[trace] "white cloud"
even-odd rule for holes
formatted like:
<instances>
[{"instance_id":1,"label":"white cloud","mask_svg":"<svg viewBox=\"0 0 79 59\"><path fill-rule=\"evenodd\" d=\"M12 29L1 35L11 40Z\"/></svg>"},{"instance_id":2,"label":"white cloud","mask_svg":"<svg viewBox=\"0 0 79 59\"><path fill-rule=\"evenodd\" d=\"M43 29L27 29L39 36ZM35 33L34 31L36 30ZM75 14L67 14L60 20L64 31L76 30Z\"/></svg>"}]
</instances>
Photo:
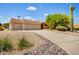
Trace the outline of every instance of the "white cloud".
<instances>
[{"instance_id":1,"label":"white cloud","mask_svg":"<svg viewBox=\"0 0 79 59\"><path fill-rule=\"evenodd\" d=\"M44 16L47 16L49 14L45 13Z\"/></svg>"},{"instance_id":2,"label":"white cloud","mask_svg":"<svg viewBox=\"0 0 79 59\"><path fill-rule=\"evenodd\" d=\"M33 20L34 20L34 18L30 16L25 16L24 19Z\"/></svg>"},{"instance_id":3,"label":"white cloud","mask_svg":"<svg viewBox=\"0 0 79 59\"><path fill-rule=\"evenodd\" d=\"M28 10L33 11L37 10L37 8L32 6L27 7L29 8L25 8Z\"/></svg>"}]
</instances>

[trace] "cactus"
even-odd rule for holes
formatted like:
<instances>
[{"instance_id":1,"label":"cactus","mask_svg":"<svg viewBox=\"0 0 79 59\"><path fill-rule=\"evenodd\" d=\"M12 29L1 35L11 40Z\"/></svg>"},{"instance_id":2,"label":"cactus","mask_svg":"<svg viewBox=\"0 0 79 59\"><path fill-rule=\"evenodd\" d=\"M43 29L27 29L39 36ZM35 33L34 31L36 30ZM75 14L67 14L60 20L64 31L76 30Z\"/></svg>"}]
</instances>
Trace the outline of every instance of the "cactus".
<instances>
[{"instance_id":1,"label":"cactus","mask_svg":"<svg viewBox=\"0 0 79 59\"><path fill-rule=\"evenodd\" d=\"M73 4L70 4L70 31L73 32L73 26L74 22L73 21L73 12L75 8L71 5Z\"/></svg>"}]
</instances>

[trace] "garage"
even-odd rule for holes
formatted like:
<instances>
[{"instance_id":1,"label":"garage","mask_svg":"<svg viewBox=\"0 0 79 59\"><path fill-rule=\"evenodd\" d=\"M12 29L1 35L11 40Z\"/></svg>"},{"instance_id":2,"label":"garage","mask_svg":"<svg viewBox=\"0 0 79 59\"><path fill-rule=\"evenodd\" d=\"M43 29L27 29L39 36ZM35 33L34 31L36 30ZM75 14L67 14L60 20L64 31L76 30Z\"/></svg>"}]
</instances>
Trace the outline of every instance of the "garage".
<instances>
[{"instance_id":1,"label":"garage","mask_svg":"<svg viewBox=\"0 0 79 59\"><path fill-rule=\"evenodd\" d=\"M9 25L9 29L12 30L37 30L41 29L41 23L36 21L24 19L16 19L12 18L10 21Z\"/></svg>"}]
</instances>

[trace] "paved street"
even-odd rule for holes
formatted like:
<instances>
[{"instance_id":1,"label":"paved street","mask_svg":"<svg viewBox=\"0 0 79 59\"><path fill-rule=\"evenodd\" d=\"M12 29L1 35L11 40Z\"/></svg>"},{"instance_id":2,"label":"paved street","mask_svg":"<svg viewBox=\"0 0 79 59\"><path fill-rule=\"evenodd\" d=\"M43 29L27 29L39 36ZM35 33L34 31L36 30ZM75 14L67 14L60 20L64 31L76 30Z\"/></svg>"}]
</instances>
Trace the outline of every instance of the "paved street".
<instances>
[{"instance_id":1,"label":"paved street","mask_svg":"<svg viewBox=\"0 0 79 59\"><path fill-rule=\"evenodd\" d=\"M34 30L36 31L33 30L31 31L26 31L29 32L33 32L38 34L46 38L54 43L58 45L63 49L66 51L67 51L68 54L69 52L70 56L72 54L73 55L77 54L75 55L79 54L79 38L78 34L79 36L78 32L76 36L75 33L73 36L70 32L70 34L66 34L62 32L55 31L45 30ZM24 32L25 32L25 31L24 30Z\"/></svg>"}]
</instances>

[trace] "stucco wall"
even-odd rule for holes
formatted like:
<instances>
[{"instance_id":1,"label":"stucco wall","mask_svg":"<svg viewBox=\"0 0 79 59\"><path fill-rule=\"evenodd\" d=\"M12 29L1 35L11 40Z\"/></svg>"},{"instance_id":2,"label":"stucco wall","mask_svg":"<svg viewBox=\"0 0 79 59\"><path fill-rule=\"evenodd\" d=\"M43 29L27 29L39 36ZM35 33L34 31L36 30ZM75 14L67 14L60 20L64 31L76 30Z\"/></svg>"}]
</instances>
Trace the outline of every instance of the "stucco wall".
<instances>
[{"instance_id":1,"label":"stucco wall","mask_svg":"<svg viewBox=\"0 0 79 59\"><path fill-rule=\"evenodd\" d=\"M41 29L41 23L35 22L36 23L32 22L34 23L30 22L28 24L28 21L24 22L20 23L22 22L18 23L18 21L16 22L12 21L14 22L10 22L9 27L9 29L14 30L37 30Z\"/></svg>"}]
</instances>

